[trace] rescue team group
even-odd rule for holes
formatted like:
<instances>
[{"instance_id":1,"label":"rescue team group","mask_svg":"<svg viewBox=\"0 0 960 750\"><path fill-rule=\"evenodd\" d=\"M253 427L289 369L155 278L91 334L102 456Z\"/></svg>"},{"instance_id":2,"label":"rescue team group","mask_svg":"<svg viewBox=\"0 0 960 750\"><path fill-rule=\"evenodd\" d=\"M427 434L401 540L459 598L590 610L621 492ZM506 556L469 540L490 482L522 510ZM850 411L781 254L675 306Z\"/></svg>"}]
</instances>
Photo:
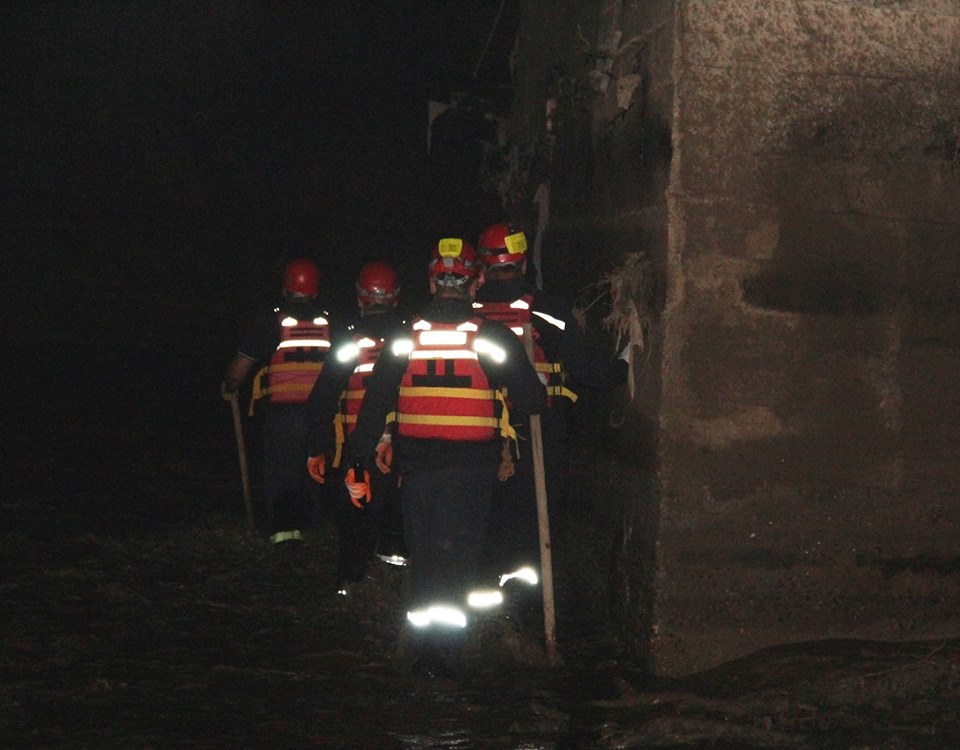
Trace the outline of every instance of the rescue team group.
<instances>
[{"instance_id":1,"label":"rescue team group","mask_svg":"<svg viewBox=\"0 0 960 750\"><path fill-rule=\"evenodd\" d=\"M359 316L338 332L318 302L320 276L317 264L302 258L286 265L281 304L252 325L223 376L222 395L231 400L252 374L251 412L256 402L267 405L263 426L263 496L269 540L288 549L298 546L326 484L338 536L337 595L349 597L351 586L361 583L376 552L385 561L408 566L407 628L414 673L454 678L460 670L460 654L474 610L503 604L503 591L526 585L539 602L539 536L529 416L540 415L544 470L552 529L560 523L568 410L576 400L573 384L605 389L625 379L625 362L598 354L561 304L526 281L526 235L501 222L483 230L476 246L460 238L441 239L432 249L427 274L432 301L411 322L402 321L396 311L400 290L396 270L384 261L369 262L361 268L355 286Z\"/></svg>"}]
</instances>

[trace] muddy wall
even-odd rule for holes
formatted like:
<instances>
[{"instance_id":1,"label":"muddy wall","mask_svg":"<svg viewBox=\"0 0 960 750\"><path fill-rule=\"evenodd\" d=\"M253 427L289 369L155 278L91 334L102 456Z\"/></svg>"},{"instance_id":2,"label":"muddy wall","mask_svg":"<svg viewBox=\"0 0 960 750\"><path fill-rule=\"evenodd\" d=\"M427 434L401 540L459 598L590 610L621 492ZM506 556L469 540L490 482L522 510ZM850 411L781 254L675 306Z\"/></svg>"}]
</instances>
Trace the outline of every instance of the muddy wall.
<instances>
[{"instance_id":1,"label":"muddy wall","mask_svg":"<svg viewBox=\"0 0 960 750\"><path fill-rule=\"evenodd\" d=\"M579 482L574 493L611 526L603 553L612 559L609 599L628 646L659 674L695 672L769 645L823 638L925 639L960 633L960 388L960 4L954 0L906 0L902 2L718 0L570 3L525 2L515 117L517 142L539 144L538 181L550 183L550 221L543 261L559 284L582 289L598 273L639 254L650 264L654 282L635 303L646 328L621 421L592 425L608 434L604 451L582 460L607 469ZM618 492L619 508L595 505L626 479L631 492Z\"/></svg>"}]
</instances>

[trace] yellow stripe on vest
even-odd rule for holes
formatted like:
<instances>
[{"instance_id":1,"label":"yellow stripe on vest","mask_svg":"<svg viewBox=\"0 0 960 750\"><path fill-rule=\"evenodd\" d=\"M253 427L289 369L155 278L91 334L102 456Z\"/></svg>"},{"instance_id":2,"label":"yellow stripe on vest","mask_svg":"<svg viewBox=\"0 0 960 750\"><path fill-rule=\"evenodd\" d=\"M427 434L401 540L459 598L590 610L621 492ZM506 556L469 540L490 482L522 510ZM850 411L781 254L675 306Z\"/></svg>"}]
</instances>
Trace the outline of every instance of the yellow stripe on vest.
<instances>
[{"instance_id":1,"label":"yellow stripe on vest","mask_svg":"<svg viewBox=\"0 0 960 750\"><path fill-rule=\"evenodd\" d=\"M438 397L464 399L493 400L496 395L494 390L481 390L469 388L435 387L400 387L400 393L406 396L415 397Z\"/></svg>"}]
</instances>

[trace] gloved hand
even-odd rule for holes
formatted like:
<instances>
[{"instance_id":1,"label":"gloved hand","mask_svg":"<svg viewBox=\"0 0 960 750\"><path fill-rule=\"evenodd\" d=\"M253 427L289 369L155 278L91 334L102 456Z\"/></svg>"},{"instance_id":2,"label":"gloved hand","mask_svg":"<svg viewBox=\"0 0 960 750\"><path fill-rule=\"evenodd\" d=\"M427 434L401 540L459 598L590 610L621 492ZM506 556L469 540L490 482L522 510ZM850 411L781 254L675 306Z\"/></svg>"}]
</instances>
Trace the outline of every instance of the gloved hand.
<instances>
[{"instance_id":1,"label":"gloved hand","mask_svg":"<svg viewBox=\"0 0 960 750\"><path fill-rule=\"evenodd\" d=\"M383 474L387 474L391 472L393 456L392 439L390 433L384 433L380 439L376 447L376 466Z\"/></svg>"},{"instance_id":2,"label":"gloved hand","mask_svg":"<svg viewBox=\"0 0 960 750\"><path fill-rule=\"evenodd\" d=\"M228 382L227 380L221 382L220 391L221 397L225 400L229 401L234 398L238 390L237 384Z\"/></svg>"},{"instance_id":3,"label":"gloved hand","mask_svg":"<svg viewBox=\"0 0 960 750\"><path fill-rule=\"evenodd\" d=\"M320 484L325 484L326 457L324 454L308 457L307 468L308 473L313 480Z\"/></svg>"},{"instance_id":4,"label":"gloved hand","mask_svg":"<svg viewBox=\"0 0 960 750\"><path fill-rule=\"evenodd\" d=\"M357 481L355 477L354 469L352 468L347 471L345 479L345 484L350 495L351 502L356 508L362 509L365 503L371 502L370 473L364 469L362 481Z\"/></svg>"}]
</instances>

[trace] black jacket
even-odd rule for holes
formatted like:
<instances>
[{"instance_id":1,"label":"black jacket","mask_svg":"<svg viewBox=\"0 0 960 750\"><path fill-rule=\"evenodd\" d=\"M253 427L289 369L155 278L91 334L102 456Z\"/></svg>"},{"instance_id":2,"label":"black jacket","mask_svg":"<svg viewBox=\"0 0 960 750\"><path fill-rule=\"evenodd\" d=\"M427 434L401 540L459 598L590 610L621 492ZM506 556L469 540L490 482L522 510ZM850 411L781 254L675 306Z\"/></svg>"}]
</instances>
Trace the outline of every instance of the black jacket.
<instances>
[{"instance_id":1,"label":"black jacket","mask_svg":"<svg viewBox=\"0 0 960 750\"><path fill-rule=\"evenodd\" d=\"M580 386L598 389L609 389L624 381L625 374L620 367L623 363L614 359L601 343L588 337L573 318L569 310L558 297L536 289L524 277L515 279L488 281L477 291L477 301L482 302L510 302L529 294L532 298L531 310L535 313L543 313L563 323L563 330L535 314L530 318L536 336L549 361L561 363L571 379L571 386L574 391Z\"/></svg>"}]
</instances>

